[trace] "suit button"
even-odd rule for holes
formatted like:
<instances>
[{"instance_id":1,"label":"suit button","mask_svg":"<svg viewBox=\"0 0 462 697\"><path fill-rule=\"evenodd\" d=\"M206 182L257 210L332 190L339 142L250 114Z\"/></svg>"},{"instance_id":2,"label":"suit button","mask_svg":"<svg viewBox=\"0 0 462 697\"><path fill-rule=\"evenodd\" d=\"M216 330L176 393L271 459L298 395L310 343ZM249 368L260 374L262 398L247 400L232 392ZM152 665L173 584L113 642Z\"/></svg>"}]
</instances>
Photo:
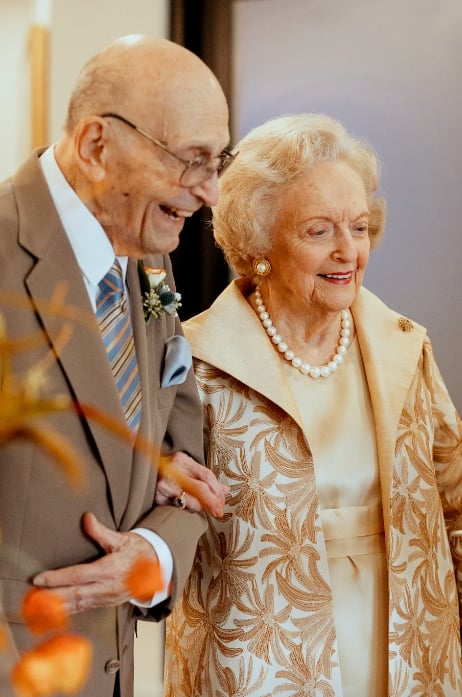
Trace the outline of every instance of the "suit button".
<instances>
[{"instance_id":1,"label":"suit button","mask_svg":"<svg viewBox=\"0 0 462 697\"><path fill-rule=\"evenodd\" d=\"M116 659L111 659L106 662L106 663L104 667L105 672L108 674L113 674L117 672L120 668L120 661Z\"/></svg>"}]
</instances>

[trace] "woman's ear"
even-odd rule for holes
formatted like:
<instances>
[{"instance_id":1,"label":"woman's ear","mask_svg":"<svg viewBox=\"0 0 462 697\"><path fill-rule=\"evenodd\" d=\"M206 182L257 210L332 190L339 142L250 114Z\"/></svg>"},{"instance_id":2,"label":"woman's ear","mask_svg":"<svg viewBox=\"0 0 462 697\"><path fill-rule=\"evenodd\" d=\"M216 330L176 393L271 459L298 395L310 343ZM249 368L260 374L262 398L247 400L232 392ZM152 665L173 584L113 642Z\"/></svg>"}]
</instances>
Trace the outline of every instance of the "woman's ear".
<instances>
[{"instance_id":1,"label":"woman's ear","mask_svg":"<svg viewBox=\"0 0 462 697\"><path fill-rule=\"evenodd\" d=\"M88 181L96 183L101 181L106 175L108 143L106 135L106 125L103 119L96 116L86 118L79 124L74 137L75 148L79 163L81 169Z\"/></svg>"}]
</instances>

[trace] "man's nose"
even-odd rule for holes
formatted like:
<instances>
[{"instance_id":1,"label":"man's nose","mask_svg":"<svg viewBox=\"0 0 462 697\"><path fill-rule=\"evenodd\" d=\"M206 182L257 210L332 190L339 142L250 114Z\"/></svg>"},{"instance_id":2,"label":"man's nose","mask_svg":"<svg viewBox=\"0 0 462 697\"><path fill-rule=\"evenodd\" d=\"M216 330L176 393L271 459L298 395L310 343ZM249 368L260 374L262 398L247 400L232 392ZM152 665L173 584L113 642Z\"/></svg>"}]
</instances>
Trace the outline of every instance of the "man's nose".
<instances>
[{"instance_id":1,"label":"man's nose","mask_svg":"<svg viewBox=\"0 0 462 697\"><path fill-rule=\"evenodd\" d=\"M214 172L211 176L198 184L190 188L191 193L198 198L200 198L205 206L214 206L218 201L219 192L218 191L218 174Z\"/></svg>"}]
</instances>

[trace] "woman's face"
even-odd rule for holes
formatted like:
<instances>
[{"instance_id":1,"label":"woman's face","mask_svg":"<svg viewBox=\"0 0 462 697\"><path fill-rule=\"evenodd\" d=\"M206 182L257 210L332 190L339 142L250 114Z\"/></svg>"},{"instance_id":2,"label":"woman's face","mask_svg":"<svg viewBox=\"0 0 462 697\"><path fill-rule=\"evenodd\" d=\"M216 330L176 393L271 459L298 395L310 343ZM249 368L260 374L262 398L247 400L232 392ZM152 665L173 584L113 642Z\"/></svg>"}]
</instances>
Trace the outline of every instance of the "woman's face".
<instances>
[{"instance_id":1,"label":"woman's face","mask_svg":"<svg viewBox=\"0 0 462 697\"><path fill-rule=\"evenodd\" d=\"M283 190L281 196L282 202L273 231L273 244L271 253L267 255L272 265L272 272L267 278L270 295L285 303L287 308L298 312L304 308L336 312L350 306L363 280L370 249L368 230L369 213L364 185L358 174L346 162L336 161L315 165Z\"/></svg>"}]
</instances>

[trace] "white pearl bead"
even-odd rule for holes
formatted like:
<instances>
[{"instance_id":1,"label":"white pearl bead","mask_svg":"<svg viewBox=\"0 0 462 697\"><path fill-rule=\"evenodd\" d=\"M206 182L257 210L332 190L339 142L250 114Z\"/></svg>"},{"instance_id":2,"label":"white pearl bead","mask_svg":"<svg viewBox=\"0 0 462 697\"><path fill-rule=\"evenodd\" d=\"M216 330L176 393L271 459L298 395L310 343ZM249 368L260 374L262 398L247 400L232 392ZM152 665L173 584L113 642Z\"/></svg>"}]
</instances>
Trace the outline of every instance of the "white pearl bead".
<instances>
[{"instance_id":1,"label":"white pearl bead","mask_svg":"<svg viewBox=\"0 0 462 697\"><path fill-rule=\"evenodd\" d=\"M256 288L255 293L255 302L257 309L257 313L268 335L279 351L292 366L300 371L301 374L310 376L315 379L321 376L325 378L337 370L338 366L343 363L346 352L351 340L351 333L352 321L348 310L341 310L341 323L340 335L335 355L327 364L313 367L308 363L303 361L300 357L295 355L295 353L282 338L273 324L271 318L263 301L260 291ZM266 265L260 264L258 268L259 271L266 270Z\"/></svg>"}]
</instances>

